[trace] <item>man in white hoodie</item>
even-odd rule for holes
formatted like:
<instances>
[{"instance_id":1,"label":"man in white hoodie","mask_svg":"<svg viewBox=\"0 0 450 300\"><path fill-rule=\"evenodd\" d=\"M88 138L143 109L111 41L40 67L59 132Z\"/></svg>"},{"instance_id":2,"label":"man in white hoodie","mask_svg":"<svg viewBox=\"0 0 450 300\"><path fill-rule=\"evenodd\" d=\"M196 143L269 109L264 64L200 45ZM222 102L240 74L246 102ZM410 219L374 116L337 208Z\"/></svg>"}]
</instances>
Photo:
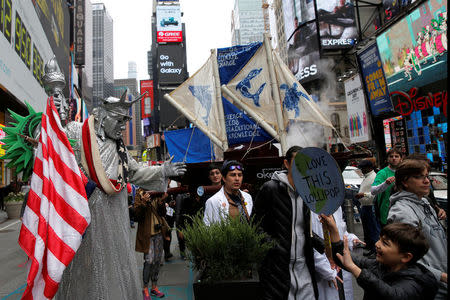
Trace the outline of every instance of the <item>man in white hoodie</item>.
<instances>
[{"instance_id":1,"label":"man in white hoodie","mask_svg":"<svg viewBox=\"0 0 450 300\"><path fill-rule=\"evenodd\" d=\"M376 175L373 164L370 160L362 160L358 165L358 169L360 169L364 175L365 178L361 184L359 191L355 196L361 204L361 219L363 227L364 236L364 240L366 244L366 250L363 255L375 258L375 243L378 241L380 232L380 225L377 220L375 215L374 200L374 196L371 192L371 187L375 179Z\"/></svg>"}]
</instances>

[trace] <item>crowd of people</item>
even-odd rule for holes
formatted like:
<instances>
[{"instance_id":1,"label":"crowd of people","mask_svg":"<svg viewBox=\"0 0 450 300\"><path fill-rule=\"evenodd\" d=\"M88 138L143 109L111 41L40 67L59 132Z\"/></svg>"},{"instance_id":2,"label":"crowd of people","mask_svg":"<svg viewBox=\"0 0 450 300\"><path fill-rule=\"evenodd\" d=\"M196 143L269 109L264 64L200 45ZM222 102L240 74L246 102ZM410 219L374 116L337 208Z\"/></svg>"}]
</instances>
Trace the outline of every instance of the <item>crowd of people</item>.
<instances>
[{"instance_id":1,"label":"crowd of people","mask_svg":"<svg viewBox=\"0 0 450 300\"><path fill-rule=\"evenodd\" d=\"M173 198L165 196L144 201L153 203L146 212L160 215L141 219L139 223L136 250L144 253L144 300L146 295L164 296L157 288L157 273L165 250L167 260L172 254L163 248L164 230L155 230L155 224L165 223L162 217L167 216L165 207L175 207L175 224L162 226L169 228L176 225L181 258L185 256L184 238L181 231L189 222L190 218L200 211L204 212L203 222L208 225L229 218L239 218L245 223L253 217L260 222L260 228L276 242L276 246L271 249L259 268L259 279L264 291L264 299L353 299L352 275L365 292L364 299L444 299L447 295L447 243L446 228L442 220L446 219L446 212L437 205L430 190L429 165L426 158L416 154L403 159L401 152L395 148L387 152L387 166L376 173L373 159L366 159L359 162L358 167L364 175L364 179L355 198L361 203L361 218L364 235L364 243L355 235L347 231L341 207L331 216L318 215L310 211L296 191L292 175L292 160L302 148L295 145L287 151L284 162L284 170L274 172L272 178L264 184L254 198L246 191L242 190L244 167L242 163L234 160L224 162L222 166L212 164L207 170L211 184L221 188L214 194L195 195L191 197L187 192ZM318 244L323 246L323 227L330 231L334 258L328 257ZM354 247L365 247L364 256L356 256L351 254ZM139 198L146 198L138 191L136 199L136 215L138 219ZM152 289L148 292L149 277L152 282ZM141 237L145 242L142 248Z\"/></svg>"}]
</instances>

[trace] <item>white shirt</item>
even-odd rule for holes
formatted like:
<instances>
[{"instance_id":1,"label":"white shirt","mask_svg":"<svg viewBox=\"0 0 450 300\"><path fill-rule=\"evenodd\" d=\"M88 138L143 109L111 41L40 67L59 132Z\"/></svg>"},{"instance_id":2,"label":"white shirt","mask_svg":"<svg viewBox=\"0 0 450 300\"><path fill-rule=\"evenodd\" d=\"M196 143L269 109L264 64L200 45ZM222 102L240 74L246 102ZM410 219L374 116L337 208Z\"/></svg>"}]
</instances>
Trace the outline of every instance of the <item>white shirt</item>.
<instances>
[{"instance_id":1,"label":"white shirt","mask_svg":"<svg viewBox=\"0 0 450 300\"><path fill-rule=\"evenodd\" d=\"M376 173L372 170L371 172L364 174L365 177L360 186L359 193L364 193L364 197L358 199L362 206L366 206L373 205L373 200L375 196L371 192L372 183L374 182L376 175Z\"/></svg>"},{"instance_id":2,"label":"white shirt","mask_svg":"<svg viewBox=\"0 0 450 300\"><path fill-rule=\"evenodd\" d=\"M205 206L204 218L204 222L207 226L214 222L219 222L224 219L229 215L229 204L227 199L225 195L224 186L219 191L207 200ZM247 193L240 190L240 191L243 196L247 211L249 216L251 215L253 204L251 195Z\"/></svg>"}]
</instances>

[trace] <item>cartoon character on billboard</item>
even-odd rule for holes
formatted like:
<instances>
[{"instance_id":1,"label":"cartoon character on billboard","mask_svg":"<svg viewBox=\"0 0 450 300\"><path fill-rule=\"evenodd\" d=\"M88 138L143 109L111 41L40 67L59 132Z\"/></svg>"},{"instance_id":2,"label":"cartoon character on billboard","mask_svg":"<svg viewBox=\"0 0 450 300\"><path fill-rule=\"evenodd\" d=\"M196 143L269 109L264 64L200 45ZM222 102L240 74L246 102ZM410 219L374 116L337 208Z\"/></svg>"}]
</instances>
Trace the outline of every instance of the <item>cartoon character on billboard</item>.
<instances>
[{"instance_id":1,"label":"cartoon character on billboard","mask_svg":"<svg viewBox=\"0 0 450 300\"><path fill-rule=\"evenodd\" d=\"M406 49L406 56L404 62L404 68L403 66L405 76L410 82L412 79L412 70L414 69L417 73L420 76L422 72L419 60L416 57L413 53L412 49Z\"/></svg>"}]
</instances>

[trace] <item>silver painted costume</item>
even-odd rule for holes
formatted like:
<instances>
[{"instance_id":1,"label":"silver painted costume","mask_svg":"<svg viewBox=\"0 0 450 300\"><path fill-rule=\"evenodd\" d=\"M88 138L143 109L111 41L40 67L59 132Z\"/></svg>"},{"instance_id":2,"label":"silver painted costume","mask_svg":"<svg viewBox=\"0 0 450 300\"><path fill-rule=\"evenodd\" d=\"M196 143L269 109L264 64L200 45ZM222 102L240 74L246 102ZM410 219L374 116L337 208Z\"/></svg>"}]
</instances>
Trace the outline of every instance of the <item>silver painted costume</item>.
<instances>
[{"instance_id":1,"label":"silver painted costume","mask_svg":"<svg viewBox=\"0 0 450 300\"><path fill-rule=\"evenodd\" d=\"M89 199L89 205L91 212L91 223L86 232L81 245L72 261L65 271L57 294L55 299L141 299L140 282L138 274L134 248L130 239L130 228L126 188L114 195L107 195L97 187ZM162 167L142 167L128 154L128 163L130 175L130 182L150 190L163 190L167 185ZM97 139L103 166L110 179L117 179L119 160L115 140L106 138L104 142L99 136ZM67 134L69 138L80 140L81 136L81 123L72 122L67 127ZM78 162L80 158L80 152L77 148L75 152Z\"/></svg>"},{"instance_id":2,"label":"silver painted costume","mask_svg":"<svg viewBox=\"0 0 450 300\"><path fill-rule=\"evenodd\" d=\"M108 195L97 186L88 201L91 214L91 222L85 233L81 244L72 261L65 270L55 299L109 299L141 299L139 277L134 248L131 243L127 197L127 191L125 187L119 192ZM119 168L127 168L129 182L149 190L165 191L167 187L168 177L183 175L186 170L184 164L167 162L160 166L150 167L138 164L124 148L128 161L125 165L121 164L119 151L117 141L121 139L121 131L125 129L125 124L130 118L128 114L129 109L134 102L125 102L125 92L121 99L110 97L104 100L102 105L94 110L95 121L94 126L95 136L99 151L101 163L106 175L110 179L121 181L119 177ZM65 119L67 115L67 102L62 93L64 77L60 72L54 57L46 66L44 78L47 93L53 97L61 119ZM82 123L76 122L71 122L64 127L68 138L76 140L77 144L73 148L81 169L87 174L86 170L81 167Z\"/></svg>"}]
</instances>

